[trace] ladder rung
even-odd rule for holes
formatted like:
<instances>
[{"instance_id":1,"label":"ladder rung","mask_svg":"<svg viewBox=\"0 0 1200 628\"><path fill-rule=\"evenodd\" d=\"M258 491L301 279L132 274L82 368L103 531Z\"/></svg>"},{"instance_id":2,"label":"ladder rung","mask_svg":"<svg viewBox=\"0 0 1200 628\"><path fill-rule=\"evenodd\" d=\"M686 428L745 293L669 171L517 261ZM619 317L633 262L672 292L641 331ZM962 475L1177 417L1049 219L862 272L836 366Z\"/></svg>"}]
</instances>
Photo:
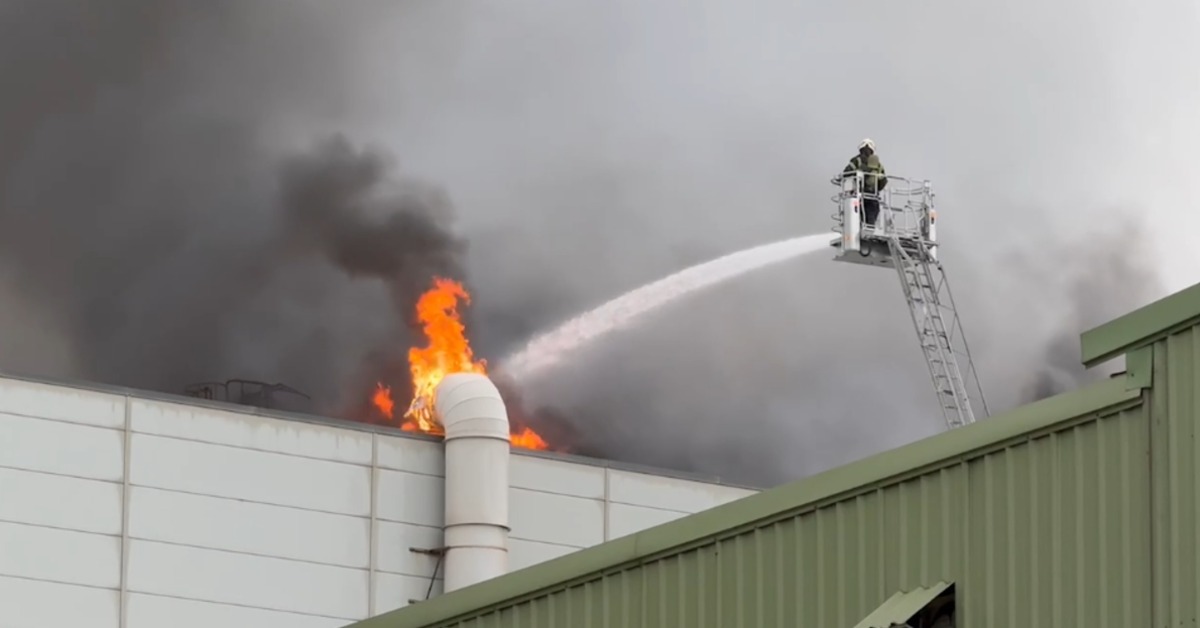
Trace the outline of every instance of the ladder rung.
<instances>
[{"instance_id":1,"label":"ladder rung","mask_svg":"<svg viewBox=\"0 0 1200 628\"><path fill-rule=\"evenodd\" d=\"M966 393L966 379L957 362L959 353L954 344L961 341L957 313L952 305L941 300L941 291L946 285L941 265L930 258L928 251L923 242L917 242L915 248L893 237L889 244L895 257L905 296L911 309L919 342L928 366L934 388L944 409L946 421L952 427L964 426L970 413L970 398Z\"/></svg>"}]
</instances>

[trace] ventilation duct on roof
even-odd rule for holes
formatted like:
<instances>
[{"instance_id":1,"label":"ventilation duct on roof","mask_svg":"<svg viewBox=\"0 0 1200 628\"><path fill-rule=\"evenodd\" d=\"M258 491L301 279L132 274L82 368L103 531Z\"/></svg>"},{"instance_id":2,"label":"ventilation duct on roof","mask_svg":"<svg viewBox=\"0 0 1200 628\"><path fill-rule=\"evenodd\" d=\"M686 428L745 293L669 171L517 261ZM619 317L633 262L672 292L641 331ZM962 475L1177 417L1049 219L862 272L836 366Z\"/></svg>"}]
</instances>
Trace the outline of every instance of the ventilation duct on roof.
<instances>
[{"instance_id":1,"label":"ventilation duct on roof","mask_svg":"<svg viewBox=\"0 0 1200 628\"><path fill-rule=\"evenodd\" d=\"M445 467L444 592L450 592L506 573L508 566L508 506L510 434L506 408L497 388L485 375L460 373L446 376L435 392L435 407L444 428Z\"/></svg>"}]
</instances>

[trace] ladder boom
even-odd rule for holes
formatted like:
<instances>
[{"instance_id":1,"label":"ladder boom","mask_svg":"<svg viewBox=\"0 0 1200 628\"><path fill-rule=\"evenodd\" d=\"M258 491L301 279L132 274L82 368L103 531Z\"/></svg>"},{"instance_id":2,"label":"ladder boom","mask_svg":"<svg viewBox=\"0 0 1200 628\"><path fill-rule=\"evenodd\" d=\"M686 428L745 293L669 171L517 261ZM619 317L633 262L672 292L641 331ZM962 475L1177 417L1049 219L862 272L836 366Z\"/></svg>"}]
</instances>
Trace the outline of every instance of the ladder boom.
<instances>
[{"instance_id":1,"label":"ladder boom","mask_svg":"<svg viewBox=\"0 0 1200 628\"><path fill-rule=\"evenodd\" d=\"M919 250L913 253L906 251L899 239L894 237L889 245L917 334L944 417L949 427L959 427L974 422L975 418L971 396L977 398L986 416L986 402L977 378L958 314L941 263L930 259ZM976 390L970 391L971 383Z\"/></svg>"},{"instance_id":2,"label":"ladder boom","mask_svg":"<svg viewBox=\"0 0 1200 628\"><path fill-rule=\"evenodd\" d=\"M955 428L975 422L977 410L987 417L988 408L944 269L937 256L936 219L930 183L889 175L889 186L878 196L862 193L863 173L851 173L834 179L841 191L834 198L840 208L834 217L837 224L834 230L842 236L830 243L838 252L835 260L874 266L894 268L898 275L936 395L948 427ZM873 225L864 220L863 204L877 202L879 210Z\"/></svg>"}]
</instances>

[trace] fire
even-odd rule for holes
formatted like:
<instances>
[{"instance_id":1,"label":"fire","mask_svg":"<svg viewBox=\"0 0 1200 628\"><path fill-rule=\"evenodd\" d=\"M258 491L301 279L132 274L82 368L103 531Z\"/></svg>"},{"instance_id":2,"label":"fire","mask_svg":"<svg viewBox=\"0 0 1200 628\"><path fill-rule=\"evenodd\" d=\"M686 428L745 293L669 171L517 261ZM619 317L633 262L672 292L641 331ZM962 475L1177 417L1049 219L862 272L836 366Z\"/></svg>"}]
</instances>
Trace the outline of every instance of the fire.
<instances>
[{"instance_id":1,"label":"fire","mask_svg":"<svg viewBox=\"0 0 1200 628\"><path fill-rule=\"evenodd\" d=\"M527 449L542 450L548 449L548 444L534 431L531 428L525 427L518 433L511 435L510 439L513 445L519 447Z\"/></svg>"},{"instance_id":2,"label":"fire","mask_svg":"<svg viewBox=\"0 0 1200 628\"><path fill-rule=\"evenodd\" d=\"M470 296L462 285L452 280L436 278L433 287L421 296L416 307L427 341L427 346L410 348L408 356L413 386L413 400L404 416L409 421L415 422L419 431L429 433L439 430L433 410L433 394L438 383L448 374L463 372L486 374L485 362L475 360L457 310L459 300L469 305Z\"/></svg>"},{"instance_id":3,"label":"fire","mask_svg":"<svg viewBox=\"0 0 1200 628\"><path fill-rule=\"evenodd\" d=\"M393 414L394 402L391 397L390 388L385 386L381 383L377 383L377 389L372 398L372 404L376 407L388 418L393 418Z\"/></svg>"},{"instance_id":4,"label":"fire","mask_svg":"<svg viewBox=\"0 0 1200 628\"><path fill-rule=\"evenodd\" d=\"M381 414L389 419L393 419L395 403L391 393L391 388L381 383L377 383L376 389L372 396L372 404ZM440 425L433 421L428 430L422 428L419 422L411 419L406 415L405 419L401 424L401 429L405 431L419 431L435 435L440 435L444 434Z\"/></svg>"},{"instance_id":5,"label":"fire","mask_svg":"<svg viewBox=\"0 0 1200 628\"><path fill-rule=\"evenodd\" d=\"M444 431L434 414L434 391L443 378L452 373L473 373L486 374L486 361L475 359L457 308L460 301L469 305L471 296L460 283L449 279L435 278L433 287L424 293L418 301L416 308L427 341L425 346L411 348L408 355L413 393L413 399L403 417L401 429L442 436ZM547 443L532 429L526 427L511 437L512 444L518 447L543 450L548 448ZM395 404L389 387L379 383L372 397L372 403L385 417L392 418Z\"/></svg>"}]
</instances>

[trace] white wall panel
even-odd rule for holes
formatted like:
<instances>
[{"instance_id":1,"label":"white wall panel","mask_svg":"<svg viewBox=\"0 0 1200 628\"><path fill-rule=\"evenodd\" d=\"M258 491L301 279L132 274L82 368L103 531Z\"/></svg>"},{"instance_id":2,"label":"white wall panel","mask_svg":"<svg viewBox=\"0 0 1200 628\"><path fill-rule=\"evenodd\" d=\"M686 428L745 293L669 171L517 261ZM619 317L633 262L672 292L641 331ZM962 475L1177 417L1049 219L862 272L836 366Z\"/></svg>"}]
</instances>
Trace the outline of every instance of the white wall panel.
<instances>
[{"instance_id":1,"label":"white wall panel","mask_svg":"<svg viewBox=\"0 0 1200 628\"><path fill-rule=\"evenodd\" d=\"M510 483L512 487L530 489L596 499L602 499L604 495L605 469L600 467L547 459L533 456L527 456L514 452L510 464Z\"/></svg>"},{"instance_id":2,"label":"white wall panel","mask_svg":"<svg viewBox=\"0 0 1200 628\"><path fill-rule=\"evenodd\" d=\"M47 420L23 417L0 413L0 443L18 443L19 446L0 446L0 467L18 468L102 480L121 482L123 471L123 431Z\"/></svg>"},{"instance_id":3,"label":"white wall panel","mask_svg":"<svg viewBox=\"0 0 1200 628\"><path fill-rule=\"evenodd\" d=\"M200 494L249 500L258 502L361 516L370 516L369 484L370 468L299 457L148 435L134 434L132 440L131 481L137 485L178 490Z\"/></svg>"},{"instance_id":4,"label":"white wall panel","mask_svg":"<svg viewBox=\"0 0 1200 628\"><path fill-rule=\"evenodd\" d=\"M115 428L124 426L124 397L120 395L90 391L62 386L7 379L1 379L0 384L0 412L98 426Z\"/></svg>"},{"instance_id":5,"label":"white wall panel","mask_svg":"<svg viewBox=\"0 0 1200 628\"><path fill-rule=\"evenodd\" d=\"M615 503L609 507L609 536L610 540L633 533L686 516L688 513Z\"/></svg>"},{"instance_id":6,"label":"white wall panel","mask_svg":"<svg viewBox=\"0 0 1200 628\"><path fill-rule=\"evenodd\" d=\"M338 567L138 540L133 540L130 547L128 588L133 591L269 609L344 618L366 617L368 571Z\"/></svg>"},{"instance_id":7,"label":"white wall panel","mask_svg":"<svg viewBox=\"0 0 1200 628\"><path fill-rule=\"evenodd\" d=\"M377 518L404 523L441 527L444 520L444 482L442 478L411 473L381 469L377 472Z\"/></svg>"},{"instance_id":8,"label":"white wall panel","mask_svg":"<svg viewBox=\"0 0 1200 628\"><path fill-rule=\"evenodd\" d=\"M408 605L408 600L424 600L430 588L430 580L426 578L419 578L378 572L375 584L375 616ZM432 590L429 594L429 599L439 596L443 593L441 578L433 582Z\"/></svg>"},{"instance_id":9,"label":"white wall panel","mask_svg":"<svg viewBox=\"0 0 1200 628\"><path fill-rule=\"evenodd\" d=\"M510 522L512 538L531 540L581 547L586 547L603 542L603 523L604 507L601 501L514 488L510 492Z\"/></svg>"},{"instance_id":10,"label":"white wall panel","mask_svg":"<svg viewBox=\"0 0 1200 628\"><path fill-rule=\"evenodd\" d=\"M409 548L435 549L443 546L443 533L441 527L429 527L383 521L378 521L378 530L377 557L376 569L393 573L418 577L432 577L438 561L436 556L412 552Z\"/></svg>"},{"instance_id":11,"label":"white wall panel","mask_svg":"<svg viewBox=\"0 0 1200 628\"><path fill-rule=\"evenodd\" d=\"M753 493L744 489L660 476L617 470L610 470L609 499L614 502L687 512L698 512Z\"/></svg>"},{"instance_id":12,"label":"white wall panel","mask_svg":"<svg viewBox=\"0 0 1200 628\"><path fill-rule=\"evenodd\" d=\"M4 628L116 628L119 624L119 592L114 590L0 576L0 625Z\"/></svg>"},{"instance_id":13,"label":"white wall panel","mask_svg":"<svg viewBox=\"0 0 1200 628\"><path fill-rule=\"evenodd\" d=\"M509 539L509 572L514 571L579 550L573 547L536 542L517 539Z\"/></svg>"},{"instance_id":14,"label":"white wall panel","mask_svg":"<svg viewBox=\"0 0 1200 628\"><path fill-rule=\"evenodd\" d=\"M131 407L131 423L133 431L233 446L364 465L369 465L371 460L371 435L365 432L323 425L165 402L133 399Z\"/></svg>"},{"instance_id":15,"label":"white wall panel","mask_svg":"<svg viewBox=\"0 0 1200 628\"><path fill-rule=\"evenodd\" d=\"M105 534L119 535L121 531L121 484L27 471L0 468L0 521L15 522Z\"/></svg>"},{"instance_id":16,"label":"white wall panel","mask_svg":"<svg viewBox=\"0 0 1200 628\"><path fill-rule=\"evenodd\" d=\"M350 622L345 620L293 613L151 595L140 593L132 593L129 598L126 628L341 628ZM90 628L90 624L80 623L79 628Z\"/></svg>"},{"instance_id":17,"label":"white wall panel","mask_svg":"<svg viewBox=\"0 0 1200 628\"><path fill-rule=\"evenodd\" d=\"M383 435L378 435L377 463L379 467L434 476L444 476L444 456L442 444L436 441Z\"/></svg>"},{"instance_id":18,"label":"white wall panel","mask_svg":"<svg viewBox=\"0 0 1200 628\"><path fill-rule=\"evenodd\" d=\"M135 487L131 491L130 516L130 535L139 538L365 569L369 566L369 519L244 501Z\"/></svg>"},{"instance_id":19,"label":"white wall panel","mask_svg":"<svg viewBox=\"0 0 1200 628\"><path fill-rule=\"evenodd\" d=\"M120 538L110 536L11 523L0 523L0 574L88 586L120 588Z\"/></svg>"},{"instance_id":20,"label":"white wall panel","mask_svg":"<svg viewBox=\"0 0 1200 628\"><path fill-rule=\"evenodd\" d=\"M368 616L369 593L375 595L375 615L426 597L438 558L409 551L442 545L444 457L441 443L177 403L134 398L129 404L131 434L127 628L253 627L334 628ZM0 443L20 443L19 447L0 447L0 628L115 627L120 580L125 397L0 379ZM748 495L750 491L517 453L511 459L509 568L515 571L614 538ZM375 510L374 581L370 581L372 504ZM430 596L442 594L441 573L437 573Z\"/></svg>"}]
</instances>

